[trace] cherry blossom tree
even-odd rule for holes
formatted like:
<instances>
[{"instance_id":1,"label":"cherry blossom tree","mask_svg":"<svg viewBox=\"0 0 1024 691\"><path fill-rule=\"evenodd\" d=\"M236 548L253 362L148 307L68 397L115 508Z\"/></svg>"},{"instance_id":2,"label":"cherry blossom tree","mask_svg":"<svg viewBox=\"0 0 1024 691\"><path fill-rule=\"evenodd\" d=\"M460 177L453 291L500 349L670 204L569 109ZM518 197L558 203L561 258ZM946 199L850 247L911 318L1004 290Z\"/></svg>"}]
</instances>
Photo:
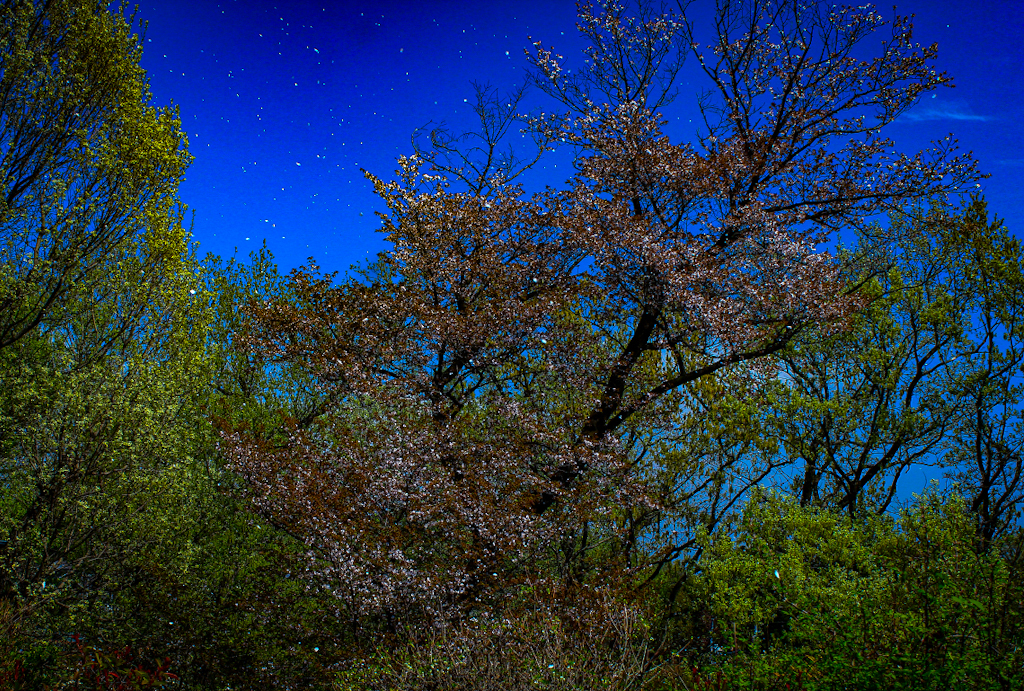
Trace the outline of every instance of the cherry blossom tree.
<instances>
[{"instance_id":1,"label":"cherry blossom tree","mask_svg":"<svg viewBox=\"0 0 1024 691\"><path fill-rule=\"evenodd\" d=\"M950 82L930 66L937 49L913 44L909 18L886 21L870 6L838 8L813 2L719 2L710 43L704 46L688 15L608 2L580 6L579 29L589 42L582 65L573 66L539 41L530 54L535 83L553 99L554 111L519 116L522 91L505 98L483 88L477 91L481 130L461 137L439 129L421 135L391 182L368 173L386 207L381 230L394 248L342 282L310 266L293 274L294 303L253 303L249 331L241 341L271 360L306 367L334 404L324 416L294 424L287 439L268 439L247 428L226 431L223 448L248 485L255 507L308 546L310 582L332 590L356 621L375 620L393 628L402 617L444 617L510 606L522 583L554 582L580 588L596 582L586 565L621 542L621 510L656 509L657 491L644 482L658 461L647 454L677 426L698 383L726 376L754 396L776 353L805 328L840 329L859 306L856 288L826 247L843 231L937 194L958 192L979 178L970 156L958 156L952 137L914 156L896 152L882 132L924 94ZM693 141L674 142L665 131L685 57L708 86L698 100L704 123ZM576 171L563 187L527 194L524 175L545 151L565 146L574 151ZM695 462L687 471L707 503L729 507L750 483L699 482L722 471L712 463ZM534 137L535 153L519 155L505 143L520 128ZM864 58L866 41L883 36L880 54ZM636 561L616 561L629 574Z\"/></svg>"}]
</instances>

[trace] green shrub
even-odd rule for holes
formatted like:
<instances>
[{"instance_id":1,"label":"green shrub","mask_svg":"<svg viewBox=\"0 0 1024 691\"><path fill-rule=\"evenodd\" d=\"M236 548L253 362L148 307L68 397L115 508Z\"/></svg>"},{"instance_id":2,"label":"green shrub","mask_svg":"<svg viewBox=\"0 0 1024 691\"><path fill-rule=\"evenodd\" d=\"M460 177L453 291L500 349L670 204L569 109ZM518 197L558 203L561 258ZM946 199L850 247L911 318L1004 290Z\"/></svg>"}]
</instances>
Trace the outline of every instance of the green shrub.
<instances>
[{"instance_id":1,"label":"green shrub","mask_svg":"<svg viewBox=\"0 0 1024 691\"><path fill-rule=\"evenodd\" d=\"M944 502L930 492L897 519L886 516L865 516L856 520L825 510L799 507L793 501L767 492L752 499L733 533L705 539L707 549L695 592L711 618L711 644L698 661L701 683L721 677L730 689L1007 689L1024 687L1024 598L1019 547L1010 539L983 552L976 552L976 524L959 497Z\"/></svg>"}]
</instances>

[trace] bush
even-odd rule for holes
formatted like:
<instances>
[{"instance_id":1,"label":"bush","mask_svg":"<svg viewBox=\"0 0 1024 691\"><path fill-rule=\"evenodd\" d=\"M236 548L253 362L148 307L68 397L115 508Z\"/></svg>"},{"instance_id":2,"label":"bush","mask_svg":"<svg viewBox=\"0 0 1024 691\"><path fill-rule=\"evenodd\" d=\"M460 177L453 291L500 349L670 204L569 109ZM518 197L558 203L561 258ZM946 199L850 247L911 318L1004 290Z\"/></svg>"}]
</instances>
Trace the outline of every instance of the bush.
<instances>
[{"instance_id":1,"label":"bush","mask_svg":"<svg viewBox=\"0 0 1024 691\"><path fill-rule=\"evenodd\" d=\"M1018 542L1011 538L982 552L976 552L976 524L959 497L944 502L932 492L896 519L885 516L865 516L855 520L826 510L802 508L790 500L767 492L751 500L734 532L706 539L706 555L694 593L710 620L710 643L698 660L697 680L721 679L730 689L1007 689L1024 687L1024 577Z\"/></svg>"}]
</instances>

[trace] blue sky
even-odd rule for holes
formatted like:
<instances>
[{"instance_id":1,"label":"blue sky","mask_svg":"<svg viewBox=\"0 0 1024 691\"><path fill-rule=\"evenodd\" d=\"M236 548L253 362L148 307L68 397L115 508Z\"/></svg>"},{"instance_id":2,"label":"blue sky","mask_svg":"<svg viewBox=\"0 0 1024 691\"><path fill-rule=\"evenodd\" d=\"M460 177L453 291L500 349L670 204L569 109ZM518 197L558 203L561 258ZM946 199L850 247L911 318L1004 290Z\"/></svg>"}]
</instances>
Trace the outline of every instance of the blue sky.
<instances>
[{"instance_id":1,"label":"blue sky","mask_svg":"<svg viewBox=\"0 0 1024 691\"><path fill-rule=\"evenodd\" d=\"M574 1L441 0L360 2L229 0L141 0L139 17L149 22L142 63L149 73L156 104L177 103L195 160L182 187L181 196L194 213L194 234L203 252L246 255L265 241L285 270L313 257L327 270L341 270L385 248L374 212L383 208L359 168L387 177L395 167L395 157L410 152L411 132L429 122L467 123L474 80L504 89L520 83L525 75L524 48L538 38L572 60L582 46L575 29ZM888 130L902 150L915 151L952 132L991 177L982 184L992 212L1006 219L1011 230L1024 228L1024 127L1024 19L1015 2L980 0L972 3L916 0L898 5L899 14L915 14L915 40L939 45L938 69L948 71L956 86L927 97ZM703 85L684 71L679 99L670 114L681 137L696 130L694 93ZM556 185L571 173L563 157L546 160L540 174ZM711 2L700 0L691 5L698 17L710 17Z\"/></svg>"}]
</instances>

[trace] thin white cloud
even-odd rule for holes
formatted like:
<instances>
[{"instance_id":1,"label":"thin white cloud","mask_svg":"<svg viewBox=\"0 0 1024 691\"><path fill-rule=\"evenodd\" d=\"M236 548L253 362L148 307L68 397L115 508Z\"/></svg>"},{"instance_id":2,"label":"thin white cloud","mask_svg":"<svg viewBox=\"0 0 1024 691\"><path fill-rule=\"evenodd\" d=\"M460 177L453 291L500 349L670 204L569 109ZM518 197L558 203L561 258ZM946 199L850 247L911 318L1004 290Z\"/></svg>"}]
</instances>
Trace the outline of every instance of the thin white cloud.
<instances>
[{"instance_id":1,"label":"thin white cloud","mask_svg":"<svg viewBox=\"0 0 1024 691\"><path fill-rule=\"evenodd\" d=\"M989 121L994 119L993 117L974 113L966 103L960 102L926 102L920 104L910 111L902 115L898 120L912 122L939 121Z\"/></svg>"}]
</instances>

